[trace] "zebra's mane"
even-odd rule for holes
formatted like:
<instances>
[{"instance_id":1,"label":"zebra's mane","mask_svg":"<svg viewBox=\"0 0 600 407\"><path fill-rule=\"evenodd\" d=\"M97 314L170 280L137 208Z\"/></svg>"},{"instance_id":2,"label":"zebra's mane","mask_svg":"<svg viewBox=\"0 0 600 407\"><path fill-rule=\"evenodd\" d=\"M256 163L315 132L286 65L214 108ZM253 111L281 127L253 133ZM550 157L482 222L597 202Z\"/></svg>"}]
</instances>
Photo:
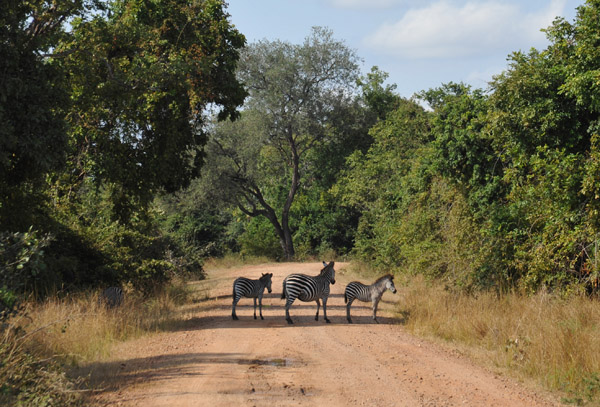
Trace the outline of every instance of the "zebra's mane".
<instances>
[{"instance_id":1,"label":"zebra's mane","mask_svg":"<svg viewBox=\"0 0 600 407\"><path fill-rule=\"evenodd\" d=\"M387 274L383 276L382 276L375 281L374 284L380 283L382 281L386 279L394 280L393 279L393 275L391 274Z\"/></svg>"},{"instance_id":2,"label":"zebra's mane","mask_svg":"<svg viewBox=\"0 0 600 407\"><path fill-rule=\"evenodd\" d=\"M331 263L327 264L326 266L322 268L319 275L323 275L328 268L333 268L333 264Z\"/></svg>"},{"instance_id":3,"label":"zebra's mane","mask_svg":"<svg viewBox=\"0 0 600 407\"><path fill-rule=\"evenodd\" d=\"M274 274L270 273L264 273L266 274L262 274L262 275L259 279L260 281L265 282L269 280L272 276Z\"/></svg>"}]
</instances>

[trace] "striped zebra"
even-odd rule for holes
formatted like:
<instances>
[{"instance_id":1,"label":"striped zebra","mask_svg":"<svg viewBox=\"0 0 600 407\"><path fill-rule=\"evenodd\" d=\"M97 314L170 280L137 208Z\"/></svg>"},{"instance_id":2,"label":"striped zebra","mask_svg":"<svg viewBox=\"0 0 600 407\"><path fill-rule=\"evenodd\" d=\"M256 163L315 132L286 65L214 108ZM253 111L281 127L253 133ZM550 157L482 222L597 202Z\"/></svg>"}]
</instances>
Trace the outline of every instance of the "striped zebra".
<instances>
[{"instance_id":1,"label":"striped zebra","mask_svg":"<svg viewBox=\"0 0 600 407\"><path fill-rule=\"evenodd\" d=\"M347 304L346 309L348 323L352 323L350 315L350 308L353 302L356 298L360 301L367 302L371 301L373 309L373 320L378 323L376 315L378 304L384 292L389 289L393 293L397 292L393 282L393 277L391 274L387 274L376 280L373 284L368 286L356 281L348 284L345 290L344 299Z\"/></svg>"},{"instance_id":2,"label":"striped zebra","mask_svg":"<svg viewBox=\"0 0 600 407\"><path fill-rule=\"evenodd\" d=\"M330 290L330 284L335 284L335 279L334 260L328 264L323 262L324 267L318 276L309 276L302 274L291 274L286 277L283 282L283 291L280 299L287 299L285 307L286 313L286 319L289 324L294 324L289 314L289 309L296 298L304 302L316 301L317 305L317 310L315 320L318 321L319 310L320 306L320 299L323 299L323 312L325 321L330 324L330 320L326 316L326 305Z\"/></svg>"},{"instance_id":3,"label":"striped zebra","mask_svg":"<svg viewBox=\"0 0 600 407\"><path fill-rule=\"evenodd\" d=\"M236 313L236 305L242 297L253 298L254 302L254 319L257 319L256 313L257 299L258 297L260 316L261 320L264 320L262 313L262 300L265 286L270 294L272 291L271 286L273 273L265 273L257 280L252 280L244 277L240 277L235 280L233 284L233 295L232 316L233 320L238 320Z\"/></svg>"},{"instance_id":4,"label":"striped zebra","mask_svg":"<svg viewBox=\"0 0 600 407\"><path fill-rule=\"evenodd\" d=\"M114 308L118 307L122 304L124 296L123 291L120 287L112 286L103 290L100 296L99 301L100 303L105 305L108 308Z\"/></svg>"}]
</instances>

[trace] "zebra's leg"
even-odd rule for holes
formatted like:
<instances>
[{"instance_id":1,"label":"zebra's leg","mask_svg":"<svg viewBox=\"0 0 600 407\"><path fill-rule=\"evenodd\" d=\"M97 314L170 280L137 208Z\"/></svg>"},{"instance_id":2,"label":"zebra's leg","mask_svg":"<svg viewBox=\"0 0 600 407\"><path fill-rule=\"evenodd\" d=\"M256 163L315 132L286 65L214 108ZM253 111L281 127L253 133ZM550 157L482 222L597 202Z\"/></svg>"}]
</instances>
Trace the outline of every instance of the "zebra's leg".
<instances>
[{"instance_id":1,"label":"zebra's leg","mask_svg":"<svg viewBox=\"0 0 600 407\"><path fill-rule=\"evenodd\" d=\"M347 304L346 307L347 321L350 323L352 323L351 316L350 317L350 312L351 304L353 303L354 299L354 298L350 299L349 299Z\"/></svg>"},{"instance_id":2,"label":"zebra's leg","mask_svg":"<svg viewBox=\"0 0 600 407\"><path fill-rule=\"evenodd\" d=\"M256 312L257 302L257 298L255 297L253 298L254 306L254 317L255 321L257 319Z\"/></svg>"},{"instance_id":3,"label":"zebra's leg","mask_svg":"<svg viewBox=\"0 0 600 407\"><path fill-rule=\"evenodd\" d=\"M288 323L289 324L293 324L293 322L290 316L289 311L290 308L295 299L295 297L292 297L288 295L287 297L285 309L286 311L286 320Z\"/></svg>"},{"instance_id":4,"label":"zebra's leg","mask_svg":"<svg viewBox=\"0 0 600 407\"><path fill-rule=\"evenodd\" d=\"M264 318L262 314L262 298L263 298L262 294L258 297L259 305L259 312L261 320L264 320Z\"/></svg>"},{"instance_id":5,"label":"zebra's leg","mask_svg":"<svg viewBox=\"0 0 600 407\"><path fill-rule=\"evenodd\" d=\"M315 319L315 321L318 321L319 312L320 304L320 300L318 297L316 300L317 305L317 309Z\"/></svg>"},{"instance_id":6,"label":"zebra's leg","mask_svg":"<svg viewBox=\"0 0 600 407\"><path fill-rule=\"evenodd\" d=\"M324 297L323 300L323 309L324 319L326 322L327 323L331 323L331 322L327 317L326 310L326 306L328 297Z\"/></svg>"},{"instance_id":7,"label":"zebra's leg","mask_svg":"<svg viewBox=\"0 0 600 407\"><path fill-rule=\"evenodd\" d=\"M234 320L238 320L238 318L236 314L236 306L240 298L240 297L235 296L233 300L232 311L232 319Z\"/></svg>"},{"instance_id":8,"label":"zebra's leg","mask_svg":"<svg viewBox=\"0 0 600 407\"><path fill-rule=\"evenodd\" d=\"M379 299L375 299L374 301L373 299L373 320L377 323L379 323L376 317L377 308L378 308Z\"/></svg>"}]
</instances>

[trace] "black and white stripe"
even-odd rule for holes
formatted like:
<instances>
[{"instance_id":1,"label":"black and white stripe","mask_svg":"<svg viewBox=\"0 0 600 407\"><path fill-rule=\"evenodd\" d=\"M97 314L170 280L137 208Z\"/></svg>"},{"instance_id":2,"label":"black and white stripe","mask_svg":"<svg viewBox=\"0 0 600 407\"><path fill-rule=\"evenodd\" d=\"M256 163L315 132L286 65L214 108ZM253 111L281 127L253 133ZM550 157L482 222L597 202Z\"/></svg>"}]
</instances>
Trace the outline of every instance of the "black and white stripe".
<instances>
[{"instance_id":1,"label":"black and white stripe","mask_svg":"<svg viewBox=\"0 0 600 407\"><path fill-rule=\"evenodd\" d=\"M124 296L123 291L120 287L112 286L102 291L100 298L100 303L104 305L109 308L114 308L118 307L122 304Z\"/></svg>"},{"instance_id":2,"label":"black and white stripe","mask_svg":"<svg viewBox=\"0 0 600 407\"><path fill-rule=\"evenodd\" d=\"M372 284L368 286L356 281L348 284L345 290L344 297L345 301L347 304L347 319L349 323L353 323L350 316L350 309L352 302L356 299L363 302L372 302L373 310L373 320L378 323L376 315L378 304L384 292L389 289L392 293L396 293L396 289L393 282L393 277L390 273L381 277Z\"/></svg>"},{"instance_id":3,"label":"black and white stripe","mask_svg":"<svg viewBox=\"0 0 600 407\"><path fill-rule=\"evenodd\" d=\"M256 314L257 297L259 304L259 310L261 319L264 319L262 313L262 301L264 290L267 287L268 293L272 293L271 285L272 273L265 273L258 280L254 280L243 277L240 277L235 280L233 284L233 294L232 317L234 320L238 320L235 308L241 297L253 298L254 302L254 319L257 319Z\"/></svg>"},{"instance_id":4,"label":"black and white stripe","mask_svg":"<svg viewBox=\"0 0 600 407\"><path fill-rule=\"evenodd\" d=\"M289 324L294 324L289 314L289 309L296 298L304 302L316 301L317 305L317 310L315 318L318 322L319 311L321 298L323 301L323 312L325 321L330 324L330 320L326 316L326 305L330 290L330 284L335 284L335 276L334 263L333 261L328 264L323 262L324 267L318 276L310 276L302 274L290 274L284 279L283 286L282 299L287 298L285 307L286 313L286 319Z\"/></svg>"}]
</instances>

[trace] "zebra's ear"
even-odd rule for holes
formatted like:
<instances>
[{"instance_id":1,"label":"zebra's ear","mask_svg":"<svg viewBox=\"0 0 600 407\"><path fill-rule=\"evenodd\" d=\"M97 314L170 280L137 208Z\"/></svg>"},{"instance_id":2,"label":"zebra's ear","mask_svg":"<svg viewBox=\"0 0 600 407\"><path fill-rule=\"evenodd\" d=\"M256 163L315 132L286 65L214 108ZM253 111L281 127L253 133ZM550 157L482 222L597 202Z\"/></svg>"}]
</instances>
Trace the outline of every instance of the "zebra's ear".
<instances>
[{"instance_id":1,"label":"zebra's ear","mask_svg":"<svg viewBox=\"0 0 600 407\"><path fill-rule=\"evenodd\" d=\"M324 267L325 265L325 268L328 264L324 261L322 261Z\"/></svg>"}]
</instances>

